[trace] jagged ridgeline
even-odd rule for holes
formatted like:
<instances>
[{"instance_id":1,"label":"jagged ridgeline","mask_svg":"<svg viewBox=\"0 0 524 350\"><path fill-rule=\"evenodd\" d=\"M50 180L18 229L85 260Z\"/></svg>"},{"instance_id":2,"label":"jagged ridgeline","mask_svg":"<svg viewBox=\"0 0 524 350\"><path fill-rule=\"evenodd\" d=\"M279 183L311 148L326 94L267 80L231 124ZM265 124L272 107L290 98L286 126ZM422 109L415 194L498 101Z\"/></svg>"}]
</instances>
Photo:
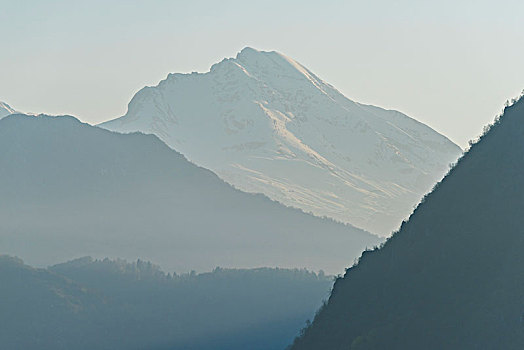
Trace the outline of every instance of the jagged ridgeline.
<instances>
[{"instance_id":1,"label":"jagged ridgeline","mask_svg":"<svg viewBox=\"0 0 524 350\"><path fill-rule=\"evenodd\" d=\"M358 264L347 271L345 276L337 281L328 303L320 310L312 324L294 343L292 350L323 349L524 349L524 99L505 109L503 115L457 164L450 173L418 207L409 220L382 248L363 254Z\"/></svg>"}]
</instances>

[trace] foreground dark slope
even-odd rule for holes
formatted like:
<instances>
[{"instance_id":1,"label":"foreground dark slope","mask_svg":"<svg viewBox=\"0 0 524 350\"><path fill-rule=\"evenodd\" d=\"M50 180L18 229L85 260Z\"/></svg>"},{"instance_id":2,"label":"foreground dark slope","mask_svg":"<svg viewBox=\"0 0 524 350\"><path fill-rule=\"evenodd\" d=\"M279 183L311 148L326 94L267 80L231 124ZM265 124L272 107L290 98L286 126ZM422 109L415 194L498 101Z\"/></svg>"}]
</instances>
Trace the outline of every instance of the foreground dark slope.
<instances>
[{"instance_id":1,"label":"foreground dark slope","mask_svg":"<svg viewBox=\"0 0 524 350\"><path fill-rule=\"evenodd\" d=\"M451 172L419 206L409 220L381 249L364 253L358 264L347 271L345 277L337 281L328 304L320 311L312 325L294 344L292 350L331 349L524 349L524 99L506 108L503 116L459 162Z\"/></svg>"},{"instance_id":2,"label":"foreground dark slope","mask_svg":"<svg viewBox=\"0 0 524 350\"><path fill-rule=\"evenodd\" d=\"M64 349L87 350L179 350L282 350L290 341L328 294L332 283L331 278L302 270L269 269L265 268L246 270L217 269L210 273L172 276L164 274L157 266L141 261L130 263L105 259L100 261L85 258L44 269L34 269L13 258L0 255L0 349L5 350L60 350Z\"/></svg>"},{"instance_id":3,"label":"foreground dark slope","mask_svg":"<svg viewBox=\"0 0 524 350\"><path fill-rule=\"evenodd\" d=\"M312 216L276 203L261 195L247 194L234 189L209 171L194 165L153 136L136 133L124 135L83 124L72 117L60 117L12 115L0 120L0 228L1 252L19 256L32 265L47 265L81 256L141 258L158 262L164 269L180 271L210 270L217 266L246 267L266 266L303 267L335 273L340 271L367 246L371 247L380 241L377 237L355 228Z\"/></svg>"}]
</instances>

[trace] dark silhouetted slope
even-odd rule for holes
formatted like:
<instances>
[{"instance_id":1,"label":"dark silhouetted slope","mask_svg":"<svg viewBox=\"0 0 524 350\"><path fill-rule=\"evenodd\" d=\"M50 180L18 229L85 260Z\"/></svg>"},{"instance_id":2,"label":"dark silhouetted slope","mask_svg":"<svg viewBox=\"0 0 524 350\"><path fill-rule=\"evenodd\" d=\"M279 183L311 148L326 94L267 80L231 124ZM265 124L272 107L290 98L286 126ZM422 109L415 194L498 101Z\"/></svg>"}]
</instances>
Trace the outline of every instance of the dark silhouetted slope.
<instances>
[{"instance_id":1,"label":"dark silhouetted slope","mask_svg":"<svg viewBox=\"0 0 524 350\"><path fill-rule=\"evenodd\" d=\"M262 268L249 270L216 269L212 272L202 274L166 275L156 266L144 261L130 263L120 260L96 260L85 258L54 266L46 270L32 268L13 258L0 255L0 349L5 350L93 350L245 350L281 350L287 345L328 294L332 283L332 278L303 270L294 270Z\"/></svg>"},{"instance_id":2,"label":"dark silhouetted slope","mask_svg":"<svg viewBox=\"0 0 524 350\"><path fill-rule=\"evenodd\" d=\"M327 306L321 309L314 322L294 344L292 350L328 349L524 349L524 99L506 108L503 115L457 164L450 173L419 206L411 217L391 239L380 249L364 253L357 265L349 269L344 278L337 281Z\"/></svg>"},{"instance_id":3,"label":"dark silhouetted slope","mask_svg":"<svg viewBox=\"0 0 524 350\"><path fill-rule=\"evenodd\" d=\"M323 269L330 273L338 273L364 249L379 243L379 238L356 228L313 216L278 204L261 195L246 194L231 187L211 172L193 165L154 136L137 133L124 135L83 124L72 117L60 117L12 115L0 120L0 252L19 256L32 265L43 266L87 255L98 257L119 257L133 260L140 258L157 262L166 270L186 271L193 270L201 271L210 270L217 266L236 267L278 266L283 267L305 267L316 270Z\"/></svg>"}]
</instances>

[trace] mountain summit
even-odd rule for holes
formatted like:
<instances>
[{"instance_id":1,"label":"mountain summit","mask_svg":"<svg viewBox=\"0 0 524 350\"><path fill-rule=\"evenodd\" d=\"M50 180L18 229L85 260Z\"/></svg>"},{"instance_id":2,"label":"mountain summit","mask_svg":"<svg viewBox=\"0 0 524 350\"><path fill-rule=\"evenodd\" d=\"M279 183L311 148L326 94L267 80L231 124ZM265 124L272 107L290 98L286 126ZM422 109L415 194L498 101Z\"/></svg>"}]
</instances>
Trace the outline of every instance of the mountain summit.
<instances>
[{"instance_id":1,"label":"mountain summit","mask_svg":"<svg viewBox=\"0 0 524 350\"><path fill-rule=\"evenodd\" d=\"M262 193L279 202L322 216L327 216L387 236L410 213L417 202L448 170L449 163L454 162L461 152L459 147L427 126L412 119L401 113L353 102L296 61L276 52L265 52L246 47L234 58L225 59L211 67L208 73L171 74L157 86L143 88L132 98L125 116L99 125L106 129L122 132L140 131L154 134L195 163L213 171L226 181L247 192Z\"/></svg>"},{"instance_id":2,"label":"mountain summit","mask_svg":"<svg viewBox=\"0 0 524 350\"><path fill-rule=\"evenodd\" d=\"M524 349L524 217L521 212L524 204L524 98L514 105L506 108L503 115L458 163L437 187L418 207L408 221L380 249L364 253L357 265L348 270L345 277L337 281L327 305L320 311L312 324L296 342L291 350L424 349Z\"/></svg>"}]
</instances>

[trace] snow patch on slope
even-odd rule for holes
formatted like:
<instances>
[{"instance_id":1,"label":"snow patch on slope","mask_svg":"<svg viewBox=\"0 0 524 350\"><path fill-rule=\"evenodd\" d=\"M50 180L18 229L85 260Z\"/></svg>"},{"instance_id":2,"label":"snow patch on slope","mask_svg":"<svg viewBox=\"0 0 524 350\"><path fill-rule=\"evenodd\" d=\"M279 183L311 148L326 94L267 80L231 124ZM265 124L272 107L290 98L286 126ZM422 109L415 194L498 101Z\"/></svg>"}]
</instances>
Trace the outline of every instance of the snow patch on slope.
<instances>
[{"instance_id":1,"label":"snow patch on slope","mask_svg":"<svg viewBox=\"0 0 524 350\"><path fill-rule=\"evenodd\" d=\"M7 104L7 103L0 101L0 119L1 119L11 114L12 114L19 113Z\"/></svg>"}]
</instances>

